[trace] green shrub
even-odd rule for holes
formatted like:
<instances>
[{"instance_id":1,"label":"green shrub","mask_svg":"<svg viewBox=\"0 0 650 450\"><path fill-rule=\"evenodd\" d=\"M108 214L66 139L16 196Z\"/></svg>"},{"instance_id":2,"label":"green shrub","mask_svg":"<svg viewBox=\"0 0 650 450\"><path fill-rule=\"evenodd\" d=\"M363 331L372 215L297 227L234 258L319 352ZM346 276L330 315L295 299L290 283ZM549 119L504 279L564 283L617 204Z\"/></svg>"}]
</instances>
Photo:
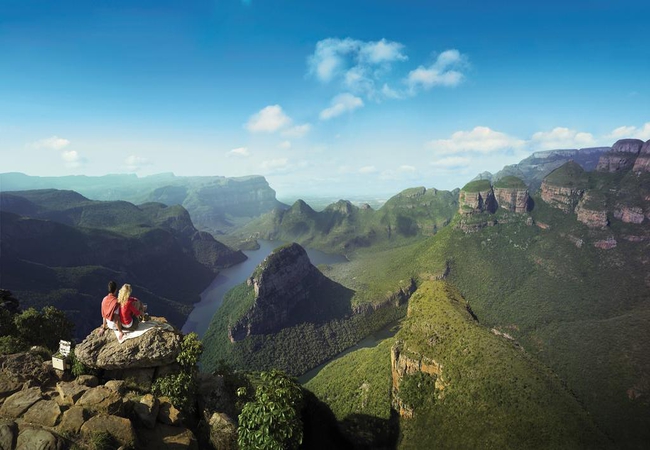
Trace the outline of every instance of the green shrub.
<instances>
[{"instance_id":1,"label":"green shrub","mask_svg":"<svg viewBox=\"0 0 650 450\"><path fill-rule=\"evenodd\" d=\"M435 378L422 372L418 372L410 375L405 375L399 385L399 396L404 403L415 409L420 407L435 400Z\"/></svg>"},{"instance_id":2,"label":"green shrub","mask_svg":"<svg viewBox=\"0 0 650 450\"><path fill-rule=\"evenodd\" d=\"M238 441L239 448L243 450L252 449L273 450L296 449L302 444L303 428L300 413L303 397L302 390L297 383L281 371L274 370L261 373L261 382L255 390L255 400L246 404L239 416ZM244 390L239 390L237 395L245 395Z\"/></svg>"},{"instance_id":3,"label":"green shrub","mask_svg":"<svg viewBox=\"0 0 650 450\"><path fill-rule=\"evenodd\" d=\"M29 346L21 339L15 336L0 336L0 354L4 355L16 353L27 350Z\"/></svg>"},{"instance_id":4,"label":"green shrub","mask_svg":"<svg viewBox=\"0 0 650 450\"><path fill-rule=\"evenodd\" d=\"M33 308L30 308L15 316L14 323L19 337L30 345L42 345L53 351L58 350L60 339L71 340L72 336L73 324L65 315L62 311L52 306L46 306L40 312Z\"/></svg>"}]
</instances>

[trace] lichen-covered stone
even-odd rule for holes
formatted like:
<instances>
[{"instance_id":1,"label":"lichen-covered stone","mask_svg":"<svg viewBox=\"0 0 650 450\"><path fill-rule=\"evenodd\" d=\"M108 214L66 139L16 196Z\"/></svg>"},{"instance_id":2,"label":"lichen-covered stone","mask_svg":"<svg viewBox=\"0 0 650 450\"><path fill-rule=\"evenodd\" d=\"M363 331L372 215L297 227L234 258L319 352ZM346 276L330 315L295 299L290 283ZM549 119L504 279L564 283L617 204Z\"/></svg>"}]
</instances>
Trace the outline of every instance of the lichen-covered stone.
<instances>
[{"instance_id":1,"label":"lichen-covered stone","mask_svg":"<svg viewBox=\"0 0 650 450\"><path fill-rule=\"evenodd\" d=\"M97 412L119 415L123 415L123 401L121 395L115 391L104 386L98 386L98 387L90 389L82 395L76 404Z\"/></svg>"},{"instance_id":2,"label":"lichen-covered stone","mask_svg":"<svg viewBox=\"0 0 650 450\"><path fill-rule=\"evenodd\" d=\"M66 405L74 405L89 388L86 386L79 384L75 382L58 382L56 385L57 392L59 393L59 397L61 404Z\"/></svg>"},{"instance_id":3,"label":"lichen-covered stone","mask_svg":"<svg viewBox=\"0 0 650 450\"><path fill-rule=\"evenodd\" d=\"M159 400L150 394L146 394L139 400L141 401L133 403L133 410L140 423L147 428L153 429L156 423L159 411Z\"/></svg>"},{"instance_id":4,"label":"lichen-covered stone","mask_svg":"<svg viewBox=\"0 0 650 450\"><path fill-rule=\"evenodd\" d=\"M21 431L18 437L16 445L16 450L63 450L64 446L63 442L52 433L44 429L26 428Z\"/></svg>"},{"instance_id":5,"label":"lichen-covered stone","mask_svg":"<svg viewBox=\"0 0 650 450\"><path fill-rule=\"evenodd\" d=\"M20 391L8 397L0 408L0 416L12 418L18 418L23 414L35 403L43 398L40 388L31 388L26 390Z\"/></svg>"},{"instance_id":6,"label":"lichen-covered stone","mask_svg":"<svg viewBox=\"0 0 650 450\"><path fill-rule=\"evenodd\" d=\"M57 402L53 400L40 400L30 407L24 415L23 418L26 422L53 428L57 423L62 414L61 409Z\"/></svg>"},{"instance_id":7,"label":"lichen-covered stone","mask_svg":"<svg viewBox=\"0 0 650 450\"><path fill-rule=\"evenodd\" d=\"M100 414L91 418L83 424L80 431L82 435L89 436L101 432L106 432L114 438L124 447L129 448L134 448L137 438L133 425L129 419L112 415Z\"/></svg>"},{"instance_id":8,"label":"lichen-covered stone","mask_svg":"<svg viewBox=\"0 0 650 450\"><path fill-rule=\"evenodd\" d=\"M15 447L16 443L17 431L17 427L16 423L12 422L7 422L3 423L0 423L0 450L11 450Z\"/></svg>"},{"instance_id":9,"label":"lichen-covered stone","mask_svg":"<svg viewBox=\"0 0 650 450\"><path fill-rule=\"evenodd\" d=\"M88 419L89 415L83 407L79 406L72 406L63 413L58 429L62 432L70 433L75 434L79 433L84 422Z\"/></svg>"}]
</instances>

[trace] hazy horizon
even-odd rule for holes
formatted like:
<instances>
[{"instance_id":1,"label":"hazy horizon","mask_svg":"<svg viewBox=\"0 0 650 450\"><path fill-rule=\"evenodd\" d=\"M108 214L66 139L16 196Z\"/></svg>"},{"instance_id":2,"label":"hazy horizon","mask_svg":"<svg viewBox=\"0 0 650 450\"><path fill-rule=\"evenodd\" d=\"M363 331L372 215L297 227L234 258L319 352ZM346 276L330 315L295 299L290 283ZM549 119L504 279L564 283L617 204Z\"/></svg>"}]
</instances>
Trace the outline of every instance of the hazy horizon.
<instances>
[{"instance_id":1,"label":"hazy horizon","mask_svg":"<svg viewBox=\"0 0 650 450\"><path fill-rule=\"evenodd\" d=\"M0 43L3 79L0 89L0 172L19 172L39 176L133 174L140 176L171 172L179 176L265 176L279 197L389 195L415 185L453 190L483 171L495 172L540 150L608 146L623 136L650 140L650 117L646 107L650 93L650 53L645 22L650 6L642 2L547 2L536 5L463 1L453 5L431 5L427 2L329 2L325 4L297 4L234 0L221 2L117 1L108 3L65 1L51 3L6 1L0 7Z\"/></svg>"}]
</instances>

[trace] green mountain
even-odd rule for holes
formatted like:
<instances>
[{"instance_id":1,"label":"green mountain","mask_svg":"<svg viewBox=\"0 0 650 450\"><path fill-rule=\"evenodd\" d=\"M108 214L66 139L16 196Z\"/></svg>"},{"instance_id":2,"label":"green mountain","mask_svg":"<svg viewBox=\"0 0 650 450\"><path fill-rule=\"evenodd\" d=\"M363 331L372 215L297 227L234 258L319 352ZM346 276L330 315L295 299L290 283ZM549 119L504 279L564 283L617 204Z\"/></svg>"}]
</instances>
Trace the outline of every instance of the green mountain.
<instances>
[{"instance_id":1,"label":"green mountain","mask_svg":"<svg viewBox=\"0 0 650 450\"><path fill-rule=\"evenodd\" d=\"M378 210L374 210L368 205L357 206L346 200L341 200L328 206L322 211L315 211L302 200L298 200L287 210L277 209L253 221L236 233L240 240L245 240L251 237L298 242L302 245L331 252L343 252L348 253L356 249L378 244L389 246L402 245L416 237L431 236L450 221L457 209L457 191L443 191L419 187L405 190L390 199Z\"/></svg>"},{"instance_id":2,"label":"green mountain","mask_svg":"<svg viewBox=\"0 0 650 450\"><path fill-rule=\"evenodd\" d=\"M20 173L1 173L0 178L0 191L17 191L43 189L73 190L91 199L110 201L122 200L137 204L152 202L162 203L170 206L181 205L190 213L193 222L198 229L218 234L231 230L272 209L287 207L275 199L275 192L262 176L252 176L231 178L215 176L207 177L180 177L170 173L154 175L140 178L135 175L109 175L97 177L83 176L43 177L30 176Z\"/></svg>"},{"instance_id":3,"label":"green mountain","mask_svg":"<svg viewBox=\"0 0 650 450\"><path fill-rule=\"evenodd\" d=\"M133 284L135 295L148 304L151 314L164 315L180 326L203 290L219 270L246 259L244 254L231 250L217 241L209 234L195 229L186 210L179 206L168 207L162 204L150 203L138 206L125 202L108 202L92 201L73 191L42 190L0 193L0 247L2 254L0 269L2 288L11 290L27 306L53 305L65 311L75 321L77 337L84 337L99 321L99 303L105 293L108 280Z\"/></svg>"},{"instance_id":4,"label":"green mountain","mask_svg":"<svg viewBox=\"0 0 650 450\"><path fill-rule=\"evenodd\" d=\"M398 448L591 448L607 448L610 443L579 403L562 385L560 380L527 353L507 334L485 328L477 323L467 311L466 303L457 290L444 281L424 281L409 301L408 315L397 334L373 348L358 350L331 363L305 386L331 407L345 433L358 443L373 448L380 446L388 436L400 434ZM391 411L398 411L398 420Z\"/></svg>"}]
</instances>

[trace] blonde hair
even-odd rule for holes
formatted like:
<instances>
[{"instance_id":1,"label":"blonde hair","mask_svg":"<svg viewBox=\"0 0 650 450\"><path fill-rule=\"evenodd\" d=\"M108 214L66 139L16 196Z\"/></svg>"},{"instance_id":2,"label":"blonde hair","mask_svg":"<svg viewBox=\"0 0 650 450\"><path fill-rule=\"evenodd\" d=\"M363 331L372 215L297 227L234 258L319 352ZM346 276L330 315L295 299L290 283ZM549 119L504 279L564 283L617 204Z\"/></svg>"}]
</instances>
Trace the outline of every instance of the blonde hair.
<instances>
[{"instance_id":1,"label":"blonde hair","mask_svg":"<svg viewBox=\"0 0 650 450\"><path fill-rule=\"evenodd\" d=\"M125 305L131 295L132 289L130 284L124 284L120 289L118 295L118 303L121 305Z\"/></svg>"}]
</instances>

